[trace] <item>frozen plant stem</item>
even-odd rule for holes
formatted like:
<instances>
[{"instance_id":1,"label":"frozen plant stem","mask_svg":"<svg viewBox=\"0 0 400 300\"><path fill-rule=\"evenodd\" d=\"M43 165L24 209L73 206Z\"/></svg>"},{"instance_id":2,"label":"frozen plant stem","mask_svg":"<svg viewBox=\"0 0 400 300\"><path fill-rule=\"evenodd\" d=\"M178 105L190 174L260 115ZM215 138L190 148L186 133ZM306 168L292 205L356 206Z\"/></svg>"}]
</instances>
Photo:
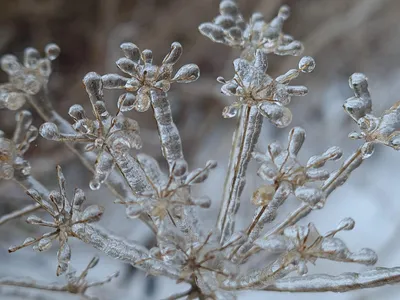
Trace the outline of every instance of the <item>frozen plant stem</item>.
<instances>
[{"instance_id":1,"label":"frozen plant stem","mask_svg":"<svg viewBox=\"0 0 400 300\"><path fill-rule=\"evenodd\" d=\"M224 190L222 202L217 222L217 226L221 234L220 240L221 244L228 240L234 232L235 216L238 210L240 203L240 197L245 184L245 177L248 164L255 146L258 140L262 125L262 117L256 107L249 107L244 105L241 108L239 117L235 131L233 135L232 145L227 173L224 185Z\"/></svg>"}]
</instances>

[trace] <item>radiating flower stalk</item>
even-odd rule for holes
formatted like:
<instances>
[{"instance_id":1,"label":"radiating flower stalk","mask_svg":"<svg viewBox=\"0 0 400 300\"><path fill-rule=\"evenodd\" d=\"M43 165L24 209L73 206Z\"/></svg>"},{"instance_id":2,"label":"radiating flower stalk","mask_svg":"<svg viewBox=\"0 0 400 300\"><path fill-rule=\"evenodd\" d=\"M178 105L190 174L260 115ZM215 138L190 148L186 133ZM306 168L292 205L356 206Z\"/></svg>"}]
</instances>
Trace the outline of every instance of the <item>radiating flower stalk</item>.
<instances>
[{"instance_id":1,"label":"radiating flower stalk","mask_svg":"<svg viewBox=\"0 0 400 300\"><path fill-rule=\"evenodd\" d=\"M13 137L7 139L4 133L0 133L0 179L16 181L36 203L0 217L0 225L41 209L51 220L34 215L27 217L28 224L51 228L49 232L37 238L29 237L20 245L10 247L10 253L29 246L40 252L48 250L55 241L59 243L56 275L66 274L67 283L63 285L39 283L29 278L21 279L0 278L0 286L12 286L71 293L90 300L87 289L109 282L116 274L98 282L87 282L86 276L99 260L95 257L79 276L72 268L72 252L68 240L76 238L113 258L132 265L154 276L163 276L191 285L190 289L167 299L236 299L236 292L243 290L258 290L292 292L339 292L400 282L400 268L377 268L359 273L347 273L339 275L309 274L308 266L323 258L334 261L374 265L378 258L372 249L350 250L337 235L342 231L352 230L356 224L352 218L342 219L334 230L321 234L312 222L302 226L297 223L312 211L322 209L332 192L345 183L353 171L372 155L377 144L400 150L400 106L398 102L380 116L374 115L366 77L358 73L351 75L349 83L355 95L344 102L344 109L359 127L359 132L353 132L348 137L364 141L359 148L331 172L324 168L327 163L334 163L342 157L342 150L335 145L303 162L297 157L306 138L306 130L294 126L289 133L287 147L275 142L269 143L265 154L255 151L264 118L279 129L291 125L292 113L288 107L293 96L305 96L309 90L304 86L289 84L302 73L311 73L316 66L313 58L305 56L300 59L298 66L275 78L268 75L268 55L300 55L303 50L302 44L283 32L284 21L290 16L288 6L282 6L272 22L265 22L260 13L255 13L246 21L234 0L221 0L220 13L213 21L199 25L200 32L213 41L241 50L240 58L234 60L234 73L230 81L218 76L222 93L235 99L222 112L223 118L237 118L217 226L209 232L196 210L211 208L211 198L193 194L193 186L203 183L218 163L209 159L202 168L189 169L185 159L180 134L173 120L167 93L173 83L189 83L199 79L200 71L196 64L188 64L173 72L183 50L181 44L175 41L160 64L154 64L152 51L127 42L120 45L124 56L115 62L124 75L89 73L82 79L91 104L91 115L76 103L69 109L72 125L54 111L48 98L47 85L51 72L51 63L61 51L55 44L46 45L44 58L33 48L26 49L22 64L13 55L6 55L1 60L1 67L9 75L9 82L0 85L0 107L15 111L28 101L46 122L39 129L40 135L49 140L65 143L94 175L89 184L91 190L98 190L102 184L107 185L117 198L114 202L123 205L128 218L138 218L151 227L157 243L151 249L108 232L97 223L105 211L97 203L84 209L85 195L81 189L76 188L73 197L69 199L61 167L57 167L59 191L49 191L31 175L30 165L24 156L39 131L32 125L31 113L23 110L16 113L16 127ZM138 123L126 115L130 111L141 113L151 109L157 126L162 154L169 167L164 171L153 157L138 152L142 145ZM260 165L257 174L264 182L247 199L246 205L255 206L254 216L243 232L235 230L236 216L247 176L247 165L252 158ZM291 197L296 198L299 206L279 222L275 222L281 206ZM116 102L110 101L103 92L109 89L124 90ZM266 257L257 267L246 263L259 252ZM112 116L109 105L116 105L118 111Z\"/></svg>"},{"instance_id":2,"label":"radiating flower stalk","mask_svg":"<svg viewBox=\"0 0 400 300\"><path fill-rule=\"evenodd\" d=\"M307 73L313 71L316 62L310 57L304 57L300 60L298 69L293 69L274 79L267 74L268 66L268 53L277 51L280 55L289 54L296 55L300 54L302 46L298 42L289 44L301 46L296 52L279 52L284 46L279 38L283 21L287 18L288 8L282 7L277 18L268 25L259 19L260 15L254 15L248 24L244 23L248 37L245 35L241 37L240 47L245 55L234 61L235 75L231 80L227 81L219 76L218 81L223 84L221 92L228 96L236 96L236 101L224 109L223 118L231 118L238 115L238 122L233 136L232 147L227 174L224 186L224 191L221 210L219 214L217 226L221 233L221 243L229 238L234 231L234 219L239 207L240 199L245 183L245 177L248 163L251 159L251 155L258 140L262 125L263 117L267 118L271 123L280 128L288 126L292 119L292 112L286 107L290 102L292 96L303 96L307 94L307 88L303 86L289 86L290 81L298 77L301 72ZM220 19L235 19L243 21L239 14L236 3L229 1L222 1L220 7L221 15L215 19L216 24L207 23L200 25L200 31L214 41L221 41L215 38L214 30L218 31ZM227 37L232 37L232 30L240 27L233 27L223 34ZM262 35L262 46L254 45L253 37L257 37L257 44ZM238 46L234 44L225 39L224 43L231 46ZM275 51L272 51L271 45L276 45ZM252 52L256 54L250 56Z\"/></svg>"}]
</instances>

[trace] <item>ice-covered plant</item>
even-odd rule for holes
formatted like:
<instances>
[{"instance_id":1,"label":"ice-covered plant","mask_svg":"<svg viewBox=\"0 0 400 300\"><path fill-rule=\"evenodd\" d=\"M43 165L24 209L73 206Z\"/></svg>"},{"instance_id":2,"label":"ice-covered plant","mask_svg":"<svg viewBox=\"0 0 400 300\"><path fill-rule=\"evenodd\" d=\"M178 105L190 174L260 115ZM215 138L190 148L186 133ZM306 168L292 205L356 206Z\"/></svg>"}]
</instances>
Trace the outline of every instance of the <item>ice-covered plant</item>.
<instances>
[{"instance_id":1,"label":"ice-covered plant","mask_svg":"<svg viewBox=\"0 0 400 300\"><path fill-rule=\"evenodd\" d=\"M85 196L82 190L76 189L73 196L69 197L61 167L56 167L60 191L50 191L31 176L31 168L24 155L39 131L33 126L31 114L27 111L17 111L15 136L8 138L0 132L0 179L14 180L24 188L35 203L0 218L0 225L39 210L49 215L49 220L31 214L27 219L27 223L50 228L49 232L37 238L28 237L21 245L9 247L10 253L31 245L38 251L47 251L55 240L59 242L57 275L66 274L68 283L61 285L40 283L28 278L0 278L0 285L73 293L87 298L86 289L110 281L114 275L103 281L90 283L86 281L87 272L97 264L98 258L93 259L80 276L72 271L73 257L69 239L79 239L109 256L138 268L153 276L163 276L191 285L186 292L172 296L167 299L235 299L241 290L255 290L303 292L343 291L380 286L400 281L400 267L370 269L360 273L347 273L340 275L308 274L308 265L318 263L318 259L374 265L378 255L371 249L350 250L338 235L341 231L354 229L355 223L352 218L344 218L334 230L321 234L313 223L302 225L297 223L312 211L322 209L332 192L346 182L353 171L372 155L377 143L400 150L400 111L398 102L380 116L374 115L366 77L362 74L352 74L349 82L355 96L345 101L344 109L359 127L360 131L351 133L350 138L363 140L363 144L341 164L335 163L342 158L341 148L332 145L324 152L303 161L297 157L307 135L304 129L295 126L290 130L287 147L272 141L264 154L255 151L264 118L278 128L288 127L293 119L289 107L292 97L307 95L307 87L289 84L302 73L311 73L315 67L315 60L308 56L301 57L298 66L275 78L267 73L270 55L301 55L304 46L282 31L284 21L289 17L289 8L282 5L277 16L268 24L260 13L254 13L247 22L234 0L221 0L220 13L212 22L199 25L200 32L211 40L241 50L240 57L234 60L234 73L229 80L218 77L222 93L233 98L233 102L222 111L223 118L237 118L218 219L212 231L206 230L197 210L209 209L211 198L194 194L191 187L205 181L217 164L214 160L206 161L203 167L190 170L185 159L179 132L174 122L167 95L172 83L189 83L198 79L201 73L195 64L187 64L174 73L173 69L183 51L180 43L173 42L170 50L161 63L154 63L152 50L141 50L133 42L120 45L124 56L115 62L124 75L88 73L83 80L91 106L90 113L77 103L69 109L72 124L60 117L51 106L47 91L47 84L51 71L51 62L61 51L54 43L45 47L45 59L33 48L26 49L22 65L13 55L4 55L0 66L9 76L9 81L0 86L0 107L12 110L19 110L27 101L45 121L39 128L40 135L45 139L66 144L94 175L88 186L97 191L104 184L115 196L114 202L124 207L128 217L140 219L151 229L157 243L149 249L138 243L110 233L97 223L106 211L97 204L82 208ZM133 110L139 113L151 110L156 123L162 152L168 167L164 171L154 157L137 152L143 146L138 123L125 114ZM242 197L247 175L247 165L252 158L260 165L257 174L264 182L252 194ZM241 198L245 205L255 205L254 217L242 231L234 228ZM297 207L285 217L277 219L281 207L291 196L297 199ZM103 92L107 89L123 90L118 99L108 99ZM256 266L249 262L260 254L264 257ZM337 166L324 167L329 162Z\"/></svg>"}]
</instances>

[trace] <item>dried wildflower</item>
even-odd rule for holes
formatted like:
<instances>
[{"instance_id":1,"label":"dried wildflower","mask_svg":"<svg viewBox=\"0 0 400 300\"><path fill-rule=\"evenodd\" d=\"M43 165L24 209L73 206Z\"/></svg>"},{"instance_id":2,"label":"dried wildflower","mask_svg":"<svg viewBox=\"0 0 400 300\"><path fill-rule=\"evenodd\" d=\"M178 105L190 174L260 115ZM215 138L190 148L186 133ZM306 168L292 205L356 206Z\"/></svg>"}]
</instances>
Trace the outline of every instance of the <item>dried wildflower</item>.
<instances>
[{"instance_id":1,"label":"dried wildflower","mask_svg":"<svg viewBox=\"0 0 400 300\"><path fill-rule=\"evenodd\" d=\"M270 205L276 208L282 204L290 194L294 194L297 198L308 205L312 208L320 208L323 206L325 199L324 193L317 187L310 186L310 183L326 180L331 174L322 168L328 160L336 160L342 157L342 151L337 147L331 147L321 155L311 157L305 167L298 161L297 156L304 142L305 136L305 132L302 128L296 127L290 130L287 149L283 150L280 144L276 142L269 145L266 155L255 153L254 156L261 164L257 174L263 179L271 183L268 185L260 187L253 195L252 203L258 206Z\"/></svg>"},{"instance_id":2,"label":"dried wildflower","mask_svg":"<svg viewBox=\"0 0 400 300\"><path fill-rule=\"evenodd\" d=\"M236 96L236 101L232 104L224 108L223 115L224 118L231 118L236 116L241 106L257 107L258 111L272 123L279 128L288 126L292 119L292 112L286 107L290 102L292 96L302 96L306 95L308 91L305 86L289 86L290 81L299 76L300 72L310 72L314 69L315 63L311 57L304 57L300 60L298 69L291 69L285 74L273 79L267 73L268 66L267 53L263 50L257 50L255 59L252 63L242 58L234 60L235 75L231 80L226 81L221 77L217 78L223 85L221 88L221 92L229 96Z\"/></svg>"},{"instance_id":3,"label":"dried wildflower","mask_svg":"<svg viewBox=\"0 0 400 300\"><path fill-rule=\"evenodd\" d=\"M73 128L77 134L66 134L60 133L55 123L47 122L40 127L40 135L49 140L85 143L85 151L94 151L97 155L95 166L95 175L93 179L90 183L90 187L95 190L100 188L101 183L105 181L113 169L115 163L112 154L112 149L116 149L120 152L130 148L139 149L142 145L137 122L119 113L114 117L111 116L106 107L104 101L93 101L93 112L95 120L89 119L84 109L81 105L76 104L70 107L69 114L74 120ZM100 76L94 73L88 73L84 80L87 87L91 89L95 89L97 93L102 93L102 89Z\"/></svg>"},{"instance_id":4,"label":"dried wildflower","mask_svg":"<svg viewBox=\"0 0 400 300\"><path fill-rule=\"evenodd\" d=\"M190 192L190 186L204 182L207 179L209 171L217 166L216 161L209 161L204 168L196 169L188 173L187 170L187 165L185 161L180 161L176 162L168 176L162 173L156 159L144 154L139 154L137 158L149 181L152 187L152 191L147 191L141 194L136 194L137 198L131 201L123 202L127 207L127 213L129 217L136 218L145 213L158 220L162 220L168 215L173 219L171 215L176 216L179 212L182 206L197 206L203 208L209 208L211 204L211 200L207 197L193 198Z\"/></svg>"},{"instance_id":5,"label":"dried wildflower","mask_svg":"<svg viewBox=\"0 0 400 300\"><path fill-rule=\"evenodd\" d=\"M103 285L109 282L114 278L118 277L119 273L120 272L116 272L103 280L98 281L88 282L86 278L90 269L94 268L98 264L99 258L95 256L89 263L85 269L77 276L77 272L70 267L68 271L65 276L67 281L67 284L43 283L39 283L37 280L29 278L0 278L0 286L15 286L21 288L31 288L39 290L58 292L66 292L68 293L82 296L82 299L96 300L98 298L87 295L87 290L92 287L99 286Z\"/></svg>"},{"instance_id":6,"label":"dried wildflower","mask_svg":"<svg viewBox=\"0 0 400 300\"><path fill-rule=\"evenodd\" d=\"M364 74L356 73L350 77L349 82L350 87L354 90L355 96L347 99L344 105L345 110L358 125L361 131L360 133L354 132L350 133L349 137L353 139L364 139L366 143L363 146L361 150L364 158L370 157L373 153L375 144L383 144L396 150L400 150L400 102L398 102L392 106L389 110L385 111L379 118L372 114L372 103L368 87L367 79Z\"/></svg>"},{"instance_id":7,"label":"dried wildflower","mask_svg":"<svg viewBox=\"0 0 400 300\"><path fill-rule=\"evenodd\" d=\"M119 272L115 272L103 280L98 281L88 282L86 278L90 270L94 268L99 263L99 259L96 255L89 263L83 271L78 276L76 271L70 268L68 272L66 273L67 283L66 287L68 292L72 294L76 294L84 296L87 299L97 299L86 294L88 288L99 286L103 285L109 282L113 279L119 276Z\"/></svg>"},{"instance_id":8,"label":"dried wildflower","mask_svg":"<svg viewBox=\"0 0 400 300\"><path fill-rule=\"evenodd\" d=\"M180 274L180 281L190 280L201 294L211 297L213 299L223 299L232 295L219 289L217 282L217 278L233 278L239 271L238 266L229 261L224 255L224 251L236 245L243 240L244 236L240 233L233 236L231 240L221 245L214 239L211 232L205 236L195 236L189 237L181 232L178 228L169 226L162 226L158 233L158 247L152 248L150 251L154 257L160 258L167 263L172 265L179 266Z\"/></svg>"},{"instance_id":9,"label":"dried wildflower","mask_svg":"<svg viewBox=\"0 0 400 300\"><path fill-rule=\"evenodd\" d=\"M215 42L220 43L243 50L242 57L248 60L252 60L257 49L262 49L268 53L274 53L278 55L300 55L303 50L303 46L299 41L295 41L293 37L282 32L283 24L288 18L290 14L290 8L285 5L280 8L277 16L269 23L265 22L262 14L257 12L253 14L248 22L245 21L239 10L237 3L232 0L223 0L220 4L220 14L210 23L203 23L198 27L201 33Z\"/></svg>"},{"instance_id":10,"label":"dried wildflower","mask_svg":"<svg viewBox=\"0 0 400 300\"><path fill-rule=\"evenodd\" d=\"M11 179L15 176L23 177L29 175L31 169L30 165L23 157L25 153L29 148L30 144L37 138L38 132L37 128L31 124L32 122L32 114L28 111L21 111L16 114L16 128L12 139L8 139L4 137L4 133L0 130L0 179Z\"/></svg>"},{"instance_id":11,"label":"dried wildflower","mask_svg":"<svg viewBox=\"0 0 400 300\"><path fill-rule=\"evenodd\" d=\"M182 66L173 76L173 68L179 59L183 51L181 44L177 42L172 43L170 52L164 58L161 65L159 66L153 64L153 56L152 51L147 49L142 51L133 43L124 43L120 45L125 57L119 59L116 63L120 70L129 76L129 78L115 74L107 74L102 76L103 85L105 89L123 89L127 91L118 98L118 107L120 111L129 111L133 109L140 112L146 111L151 107L150 89L159 89L165 92L169 91L171 83L189 83L198 79L200 75L200 71L197 65L193 64L189 64Z\"/></svg>"},{"instance_id":12,"label":"dried wildflower","mask_svg":"<svg viewBox=\"0 0 400 300\"><path fill-rule=\"evenodd\" d=\"M68 244L68 237L74 236L72 229L73 224L90 223L98 221L102 215L104 210L101 206L96 205L92 205L83 210L82 205L86 198L82 190L76 188L72 202L68 200L66 193L64 176L61 167L57 166L57 174L59 186L59 191L54 191L50 192L48 200L41 197L38 191L34 190L27 190L28 195L46 211L53 219L53 221L46 221L37 216L33 215L28 217L27 222L30 224L53 228L54 230L45 234L38 238L28 237L21 245L10 247L8 252L14 252L22 248L33 245L33 249L37 251L45 251L51 248L53 240L58 239L60 246L57 256L58 260L57 275L63 274L67 271L69 262L71 258L71 250Z\"/></svg>"},{"instance_id":13,"label":"dried wildflower","mask_svg":"<svg viewBox=\"0 0 400 300\"><path fill-rule=\"evenodd\" d=\"M42 88L46 86L51 72L51 61L56 59L60 52L60 48L55 44L48 44L45 48L45 56L43 59L37 49L31 48L26 48L24 52L23 65L19 62L16 56L8 54L3 56L1 59L1 69L9 75L9 82L0 85L0 108L7 108L11 110L16 110L22 107L30 95L36 95Z\"/></svg>"},{"instance_id":14,"label":"dried wildflower","mask_svg":"<svg viewBox=\"0 0 400 300\"><path fill-rule=\"evenodd\" d=\"M343 230L351 230L354 226L354 220L347 218L340 222L338 228L321 236L313 223L309 223L308 226L295 225L286 227L282 235L274 235L257 239L255 244L266 251L280 254L280 259L286 268L290 265L294 266L297 271L301 276L308 272L307 265L308 262L315 263L318 258L329 259L329 260L345 262L354 262L369 265L375 264L377 260L377 256L375 252L367 248L362 249L357 252L350 252L343 241L335 237L337 233Z\"/></svg>"}]
</instances>

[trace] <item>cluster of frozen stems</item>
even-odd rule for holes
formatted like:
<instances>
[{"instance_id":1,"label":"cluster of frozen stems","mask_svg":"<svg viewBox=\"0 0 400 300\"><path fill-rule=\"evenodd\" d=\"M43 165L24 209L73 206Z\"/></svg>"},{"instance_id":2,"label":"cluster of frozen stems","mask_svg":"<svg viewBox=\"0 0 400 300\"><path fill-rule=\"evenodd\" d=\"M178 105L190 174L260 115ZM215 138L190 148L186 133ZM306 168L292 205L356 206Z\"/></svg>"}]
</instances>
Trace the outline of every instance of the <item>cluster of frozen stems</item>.
<instances>
[{"instance_id":1,"label":"cluster of frozen stems","mask_svg":"<svg viewBox=\"0 0 400 300\"><path fill-rule=\"evenodd\" d=\"M357 124L360 130L349 134L351 139L361 139L364 143L331 173L323 168L327 162L340 160L343 152L337 147L330 147L322 154L313 156L306 162L300 162L297 156L307 135L302 128L294 127L290 131L286 148L276 141L268 145L266 153L254 152L264 118L280 129L291 124L292 114L288 107L292 96L307 95L307 87L290 85L291 80L314 69L315 63L311 57L300 58L298 67L274 79L268 73L268 55L301 55L303 45L282 31L283 22L290 16L288 6L281 7L277 16L268 24L259 13L254 13L247 22L240 13L236 1L224 0L220 2L220 13L212 22L199 25L200 32L212 40L241 50L241 56L233 62L235 73L230 81L220 77L221 93L234 97L234 102L222 111L223 118L237 118L220 210L215 230L206 233L196 212L210 207L211 201L207 196L196 197L191 193L191 186L202 183L218 163L209 160L202 168L189 170L183 154L179 132L173 121L167 93L172 83L189 83L198 79L200 72L196 64L187 64L174 73L173 69L182 54L182 46L175 41L160 65L153 64L152 50L140 50L134 43L122 43L123 57L115 63L125 75L88 73L83 80L92 108L92 117L77 103L68 110L74 123L64 120L53 110L46 87L51 71L51 63L61 51L56 44L46 45L44 58L33 48L26 48L22 64L14 55L4 55L1 60L1 67L9 75L9 82L0 85L0 107L18 111L27 101L46 122L38 129L33 126L31 114L24 110L17 112L15 133L12 138L0 137L0 177L5 180L14 180L24 188L35 203L1 218L0 224L36 211L44 211L52 220L46 220L32 214L26 219L29 224L47 227L51 230L37 238L29 237L20 245L9 247L9 253L31 245L35 251L46 251L58 240L57 275L66 274L67 284L61 285L39 283L31 279L0 278L0 286L16 286L74 293L90 299L86 292L87 288L109 282L114 275L101 282L88 283L85 278L89 270L98 263L95 257L79 277L72 269L70 238L79 239L111 257L130 264L153 276L162 275L190 285L188 291L167 299L234 299L240 290L263 290L301 292L342 291L379 286L400 281L400 268L376 268L360 273L347 273L340 275L308 274L307 265L321 259L374 265L378 259L375 251L366 248L352 252L337 235L340 231L354 229L354 221L350 218L342 219L335 230L320 234L312 222L305 226L296 224L312 211L323 208L331 192L346 182L350 174L372 155L376 144L382 144L400 150L400 109L397 103L381 116L374 116L366 76L357 73L350 77L349 84L355 95L344 102L344 109ZM85 196L81 189L76 189L72 198L68 198L62 168L56 167L60 191L49 191L31 176L29 163L24 159L24 154L39 134L46 139L65 143L94 174L89 186L95 191L105 184L115 196L115 202L124 206L128 217L138 218L152 229L158 245L150 249L109 233L97 224L105 210L99 204L84 208ZM138 123L125 114L130 111L144 112L150 109L153 113L159 134L162 153L168 164L168 170L163 172L154 158L134 151L142 147ZM235 221L245 182L247 165L252 158L260 164L258 174L265 182L249 197L245 197L245 205L255 205L254 217L243 231L235 230ZM280 207L290 196L298 199L298 207L278 223L274 222ZM105 107L114 104L103 95L106 89L124 90L117 102L117 113L113 116ZM249 268L247 263L259 253L269 256L256 268Z\"/></svg>"}]
</instances>

